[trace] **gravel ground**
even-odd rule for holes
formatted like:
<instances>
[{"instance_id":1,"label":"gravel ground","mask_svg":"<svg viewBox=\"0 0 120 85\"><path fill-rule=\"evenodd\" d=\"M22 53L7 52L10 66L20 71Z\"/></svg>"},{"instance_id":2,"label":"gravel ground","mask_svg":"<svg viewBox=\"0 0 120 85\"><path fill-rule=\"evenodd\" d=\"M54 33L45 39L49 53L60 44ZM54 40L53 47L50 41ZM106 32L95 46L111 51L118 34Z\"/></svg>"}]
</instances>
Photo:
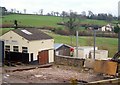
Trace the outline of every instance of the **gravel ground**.
<instances>
[{"instance_id":1,"label":"gravel ground","mask_svg":"<svg viewBox=\"0 0 120 85\"><path fill-rule=\"evenodd\" d=\"M70 83L72 79L74 79L86 81L88 82L95 81L103 79L103 77L101 76L96 75L93 71L89 72L82 71L82 69L68 66L56 65L51 66L53 67L45 68L39 68L31 70L11 72L7 73L3 72L3 82L6 83Z\"/></svg>"}]
</instances>

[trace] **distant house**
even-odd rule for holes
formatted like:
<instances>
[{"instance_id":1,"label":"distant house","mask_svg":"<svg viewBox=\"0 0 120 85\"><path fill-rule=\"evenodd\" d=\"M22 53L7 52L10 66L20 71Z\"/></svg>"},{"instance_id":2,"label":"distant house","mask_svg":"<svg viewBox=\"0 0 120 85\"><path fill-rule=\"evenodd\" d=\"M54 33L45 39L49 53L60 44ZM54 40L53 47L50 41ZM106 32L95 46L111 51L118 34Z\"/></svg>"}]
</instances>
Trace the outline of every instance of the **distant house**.
<instances>
[{"instance_id":1,"label":"distant house","mask_svg":"<svg viewBox=\"0 0 120 85\"><path fill-rule=\"evenodd\" d=\"M110 25L112 24L107 24L107 25L100 28L98 29L101 31L113 31L114 30L114 26Z\"/></svg>"},{"instance_id":2,"label":"distant house","mask_svg":"<svg viewBox=\"0 0 120 85\"><path fill-rule=\"evenodd\" d=\"M54 44L55 54L56 55L61 55L66 56L70 56L70 48L71 48L73 47L66 44L62 44L56 43Z\"/></svg>"},{"instance_id":3,"label":"distant house","mask_svg":"<svg viewBox=\"0 0 120 85\"><path fill-rule=\"evenodd\" d=\"M37 60L40 64L44 64L52 62L54 62L54 39L48 35L35 28L29 28L23 29L17 28L19 29L12 30L6 33L0 37L0 39L4 41L5 43L5 51L17 52L24 53L29 53L29 62L31 62Z\"/></svg>"}]
</instances>

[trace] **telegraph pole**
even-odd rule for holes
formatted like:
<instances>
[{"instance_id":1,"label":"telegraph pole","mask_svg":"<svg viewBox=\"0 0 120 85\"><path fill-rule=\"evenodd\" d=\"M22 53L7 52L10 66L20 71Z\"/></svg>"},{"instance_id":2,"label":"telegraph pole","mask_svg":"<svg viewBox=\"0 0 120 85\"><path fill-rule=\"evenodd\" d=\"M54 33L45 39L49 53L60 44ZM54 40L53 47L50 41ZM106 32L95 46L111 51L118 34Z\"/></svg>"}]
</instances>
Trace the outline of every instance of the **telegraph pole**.
<instances>
[{"instance_id":1,"label":"telegraph pole","mask_svg":"<svg viewBox=\"0 0 120 85\"><path fill-rule=\"evenodd\" d=\"M78 57L78 31L76 31L76 57Z\"/></svg>"},{"instance_id":2,"label":"telegraph pole","mask_svg":"<svg viewBox=\"0 0 120 85\"><path fill-rule=\"evenodd\" d=\"M94 28L94 57L93 57L95 60L95 53L96 41L96 30Z\"/></svg>"}]
</instances>

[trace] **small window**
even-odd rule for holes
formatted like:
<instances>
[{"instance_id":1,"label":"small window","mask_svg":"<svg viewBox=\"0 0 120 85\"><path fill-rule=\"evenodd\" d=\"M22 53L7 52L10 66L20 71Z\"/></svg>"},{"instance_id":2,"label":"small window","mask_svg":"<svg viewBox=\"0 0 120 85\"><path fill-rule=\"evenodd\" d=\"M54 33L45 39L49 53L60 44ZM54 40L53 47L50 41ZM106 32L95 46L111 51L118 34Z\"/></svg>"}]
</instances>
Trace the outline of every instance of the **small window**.
<instances>
[{"instance_id":1,"label":"small window","mask_svg":"<svg viewBox=\"0 0 120 85\"><path fill-rule=\"evenodd\" d=\"M13 46L13 51L15 52L19 52L18 46Z\"/></svg>"},{"instance_id":2,"label":"small window","mask_svg":"<svg viewBox=\"0 0 120 85\"><path fill-rule=\"evenodd\" d=\"M23 53L27 53L28 52L28 48L26 47L22 47L22 51Z\"/></svg>"},{"instance_id":3,"label":"small window","mask_svg":"<svg viewBox=\"0 0 120 85\"><path fill-rule=\"evenodd\" d=\"M5 46L5 51L10 51L10 46L8 45Z\"/></svg>"}]
</instances>

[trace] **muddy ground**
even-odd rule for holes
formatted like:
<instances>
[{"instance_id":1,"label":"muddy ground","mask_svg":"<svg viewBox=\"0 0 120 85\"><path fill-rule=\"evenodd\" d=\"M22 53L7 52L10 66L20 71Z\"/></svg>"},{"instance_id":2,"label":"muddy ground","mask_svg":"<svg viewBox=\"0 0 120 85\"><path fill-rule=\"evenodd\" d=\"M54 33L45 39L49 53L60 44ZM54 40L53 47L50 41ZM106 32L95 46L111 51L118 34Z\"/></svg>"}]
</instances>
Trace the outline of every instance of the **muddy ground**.
<instances>
[{"instance_id":1,"label":"muddy ground","mask_svg":"<svg viewBox=\"0 0 120 85\"><path fill-rule=\"evenodd\" d=\"M83 81L90 82L99 80L103 79L103 76L101 76L93 72L92 70L88 71L84 71L83 69L74 67L59 65L53 65L53 66L46 68L38 68L30 70L19 71L13 72L5 72L3 69L3 78L2 82L5 83L72 83L70 82L74 79L77 79L79 81ZM16 68L20 68L18 67L20 66L16 67Z\"/></svg>"}]
</instances>

